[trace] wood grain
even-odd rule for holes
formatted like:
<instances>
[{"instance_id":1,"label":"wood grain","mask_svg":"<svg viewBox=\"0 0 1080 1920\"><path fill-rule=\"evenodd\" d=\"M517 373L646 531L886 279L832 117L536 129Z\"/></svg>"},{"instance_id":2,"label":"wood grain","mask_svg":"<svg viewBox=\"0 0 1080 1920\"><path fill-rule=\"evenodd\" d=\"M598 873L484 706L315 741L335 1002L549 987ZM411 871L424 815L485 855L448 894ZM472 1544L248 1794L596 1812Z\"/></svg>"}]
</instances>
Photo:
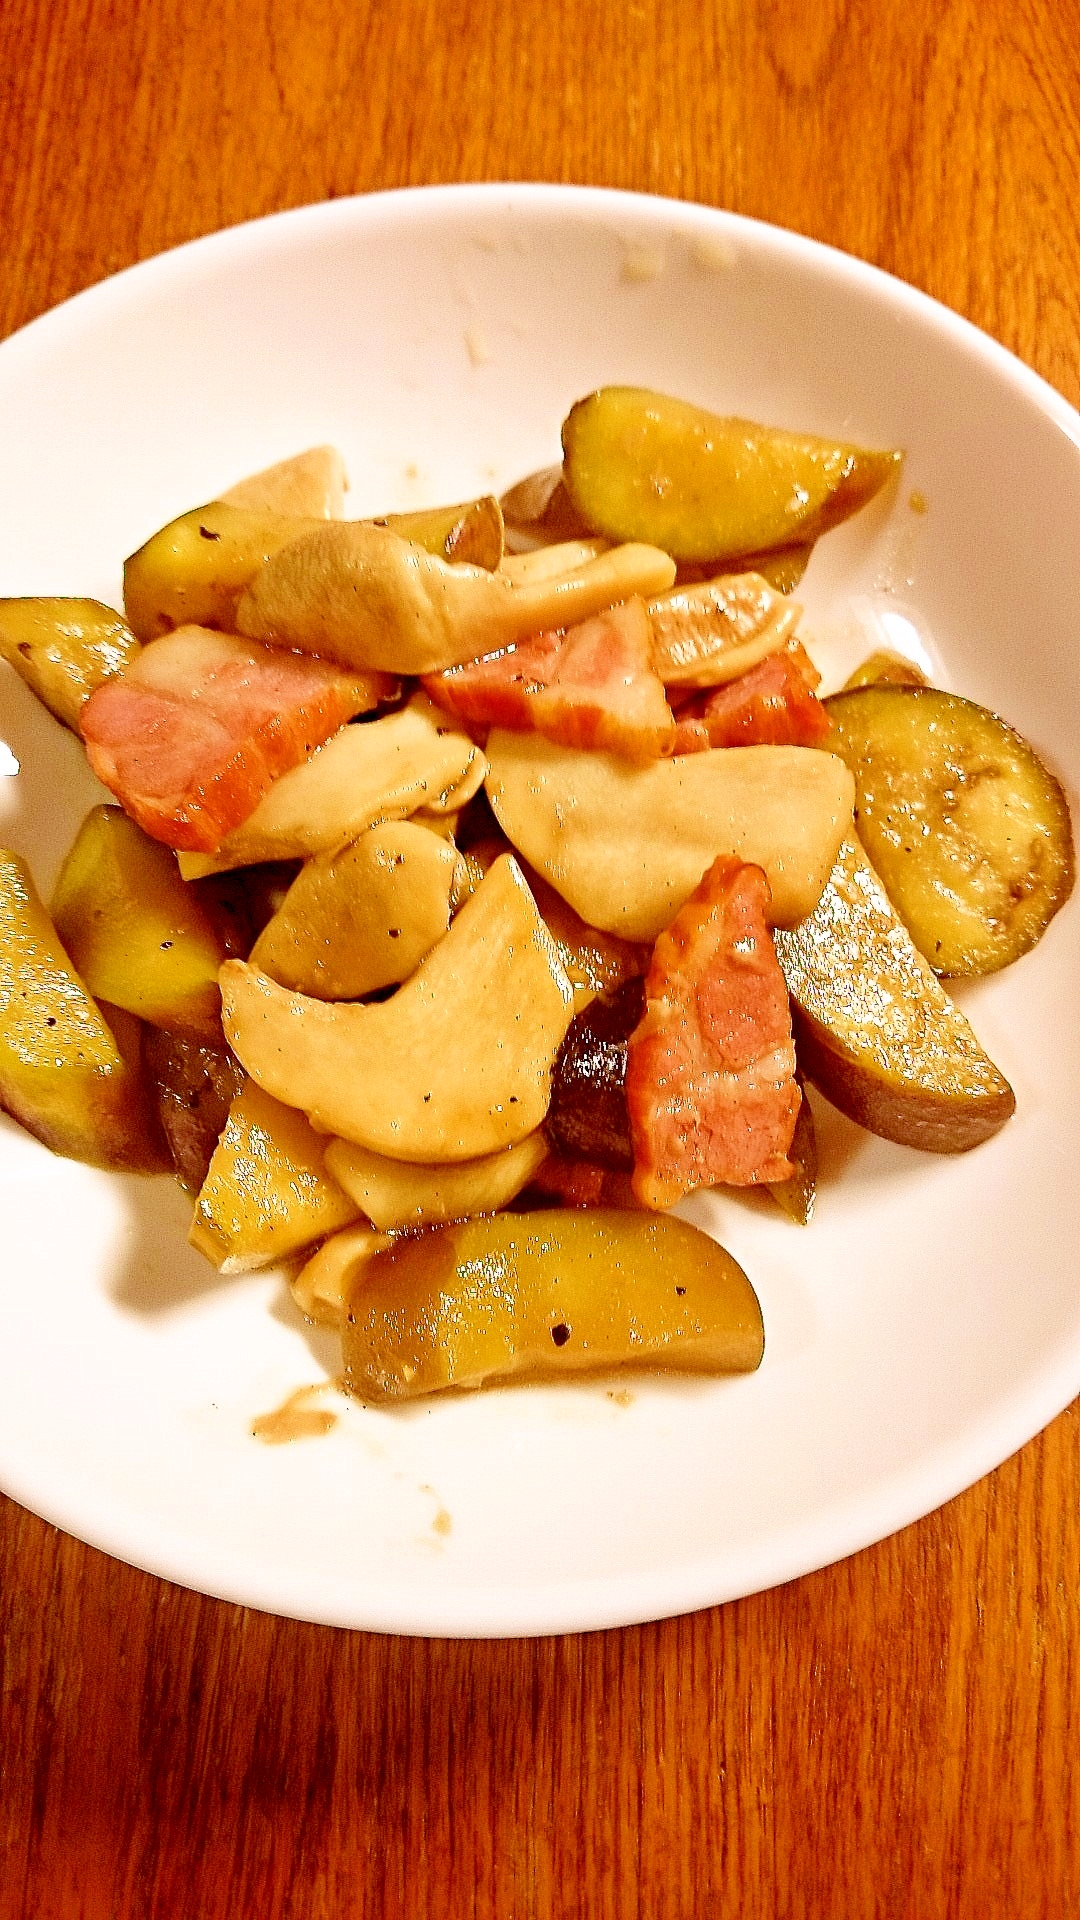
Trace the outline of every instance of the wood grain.
<instances>
[{"instance_id":1,"label":"wood grain","mask_svg":"<svg viewBox=\"0 0 1080 1920\"><path fill-rule=\"evenodd\" d=\"M633 1920L720 1916L1054 1920L1080 1910L1080 1772L1072 1761L1080 1699L1080 1413L1075 1406L1016 1458L941 1512L842 1565L732 1606L616 1633L511 1643L412 1642L303 1626L205 1600L108 1560L4 1501L0 1515L0 1920L378 1916ZM0 333L131 262L225 224L329 196L429 181L492 178L582 181L700 199L808 232L900 274L972 318L1080 405L1080 19L1075 0L809 0L705 0L692 10L651 0L522 0L512 9L487 0L260 0L55 0L0 3Z\"/></svg>"}]
</instances>

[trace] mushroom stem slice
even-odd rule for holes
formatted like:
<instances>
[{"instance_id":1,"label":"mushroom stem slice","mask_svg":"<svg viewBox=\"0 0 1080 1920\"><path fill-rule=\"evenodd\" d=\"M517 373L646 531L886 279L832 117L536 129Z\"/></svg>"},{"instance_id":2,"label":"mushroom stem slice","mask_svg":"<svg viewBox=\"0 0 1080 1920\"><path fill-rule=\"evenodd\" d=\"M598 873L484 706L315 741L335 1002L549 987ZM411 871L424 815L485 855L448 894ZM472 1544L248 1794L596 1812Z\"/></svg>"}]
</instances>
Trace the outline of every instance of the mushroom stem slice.
<instances>
[{"instance_id":1,"label":"mushroom stem slice","mask_svg":"<svg viewBox=\"0 0 1080 1920\"><path fill-rule=\"evenodd\" d=\"M414 821L396 821L376 825L339 853L319 855L305 862L277 912L260 933L248 957L253 964L283 986L323 1000L352 1000L404 981L448 930L451 917L451 896L460 857L451 843Z\"/></svg>"},{"instance_id":2,"label":"mushroom stem slice","mask_svg":"<svg viewBox=\"0 0 1080 1920\"><path fill-rule=\"evenodd\" d=\"M677 587L650 600L647 609L651 623L653 666L667 687L709 687L728 683L786 644L799 624L802 608L773 589L758 573L724 574L710 580Z\"/></svg>"},{"instance_id":3,"label":"mushroom stem slice","mask_svg":"<svg viewBox=\"0 0 1080 1920\"><path fill-rule=\"evenodd\" d=\"M302 1313L318 1325L340 1333L344 1330L351 1297L376 1255L393 1244L390 1236L376 1230L365 1221L343 1228L322 1243L289 1282L293 1298Z\"/></svg>"},{"instance_id":4,"label":"mushroom stem slice","mask_svg":"<svg viewBox=\"0 0 1080 1920\"><path fill-rule=\"evenodd\" d=\"M344 511L344 497L348 484L343 456L333 445L319 445L288 457L245 477L220 495L219 499L226 504L256 511L331 519L341 518Z\"/></svg>"},{"instance_id":5,"label":"mushroom stem slice","mask_svg":"<svg viewBox=\"0 0 1080 1920\"><path fill-rule=\"evenodd\" d=\"M550 1151L542 1132L538 1131L497 1152L454 1164L422 1164L394 1160L343 1140L331 1140L326 1148L326 1166L375 1226L385 1231L439 1225L477 1215L493 1213L508 1205L529 1184Z\"/></svg>"},{"instance_id":6,"label":"mushroom stem slice","mask_svg":"<svg viewBox=\"0 0 1080 1920\"><path fill-rule=\"evenodd\" d=\"M656 548L633 543L605 552L560 575L515 584L507 575L464 563L450 563L387 528L360 522L335 522L318 526L268 558L252 579L238 606L237 627L241 634L339 660L411 675L440 671L516 643L536 632L580 622L633 595L647 597L666 590L675 580L674 562Z\"/></svg>"},{"instance_id":7,"label":"mushroom stem slice","mask_svg":"<svg viewBox=\"0 0 1080 1920\"><path fill-rule=\"evenodd\" d=\"M505 555L501 564L501 572L517 587L560 576L579 569L597 559L610 550L611 543L603 540L565 541L548 547L537 548L524 553Z\"/></svg>"},{"instance_id":8,"label":"mushroom stem slice","mask_svg":"<svg viewBox=\"0 0 1080 1920\"><path fill-rule=\"evenodd\" d=\"M537 1129L548 1109L552 1066L573 1011L573 990L515 859L505 854L493 867L416 973L391 998L379 1003L326 1003L284 990L246 962L227 962L221 972L224 1026L229 1043L253 1079L279 1100L303 1109L318 1128L401 1161L455 1162L498 1151Z\"/></svg>"},{"instance_id":9,"label":"mushroom stem slice","mask_svg":"<svg viewBox=\"0 0 1080 1920\"><path fill-rule=\"evenodd\" d=\"M813 910L827 883L839 845L851 826L855 781L839 758L820 749L780 746L731 747L662 759L641 767L607 754L586 754L528 735L493 729L488 739L486 790L496 817L514 847L590 925L635 941L652 941L669 924L713 861L722 853L763 868L770 883L770 924L791 927Z\"/></svg>"}]
</instances>

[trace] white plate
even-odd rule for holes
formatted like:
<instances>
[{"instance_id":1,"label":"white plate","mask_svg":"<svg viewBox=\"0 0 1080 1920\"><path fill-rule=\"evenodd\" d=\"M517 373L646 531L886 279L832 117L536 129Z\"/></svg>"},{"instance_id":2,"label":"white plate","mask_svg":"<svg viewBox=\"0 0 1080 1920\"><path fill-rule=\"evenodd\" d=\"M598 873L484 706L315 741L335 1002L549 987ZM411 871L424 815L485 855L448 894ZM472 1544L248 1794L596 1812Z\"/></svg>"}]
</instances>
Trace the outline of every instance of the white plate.
<instances>
[{"instance_id":1,"label":"white plate","mask_svg":"<svg viewBox=\"0 0 1080 1920\"><path fill-rule=\"evenodd\" d=\"M517 1634L616 1625L702 1606L786 1580L882 1537L958 1492L1028 1439L1080 1390L1078 904L1072 903L1022 964L962 996L983 1040L1016 1087L1018 1114L998 1138L959 1160L926 1157L860 1136L821 1105L826 1171L813 1227L802 1232L758 1201L719 1197L697 1206L751 1272L764 1306L768 1353L759 1375L726 1383L642 1381L497 1393L390 1413L343 1405L330 1435L272 1449L251 1436L251 1419L334 1370L333 1342L306 1332L277 1276L221 1281L185 1245L186 1202L169 1183L114 1179L55 1159L0 1119L0 1182L5 1230L0 1388L0 1484L33 1510L122 1558L205 1592L316 1621L429 1634ZM727 411L909 449L902 487L818 548L805 584L808 626L840 668L877 622L923 644L945 682L998 708L1042 748L1075 795L1079 766L1075 636L1080 594L1080 419L1027 370L954 316L869 268L790 235L688 205L560 187L465 187L393 194L295 212L204 240L98 286L0 346L0 591L118 595L120 560L167 518L286 452L329 439L346 452L357 513L495 488L558 457L560 421L570 401L605 380L652 384ZM0 782L0 840L27 854L45 888L93 790L78 751L6 671L0 679L0 733L23 772Z\"/></svg>"}]
</instances>

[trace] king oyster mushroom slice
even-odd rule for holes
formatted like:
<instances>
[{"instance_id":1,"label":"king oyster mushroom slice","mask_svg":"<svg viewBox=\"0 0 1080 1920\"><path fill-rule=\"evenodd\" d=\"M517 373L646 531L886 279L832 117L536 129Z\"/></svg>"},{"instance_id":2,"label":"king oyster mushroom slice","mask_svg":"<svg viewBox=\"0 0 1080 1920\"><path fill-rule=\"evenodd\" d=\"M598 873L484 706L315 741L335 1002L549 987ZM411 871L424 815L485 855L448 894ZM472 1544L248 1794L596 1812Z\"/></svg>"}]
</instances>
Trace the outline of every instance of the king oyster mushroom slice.
<instances>
[{"instance_id":1,"label":"king oyster mushroom slice","mask_svg":"<svg viewBox=\"0 0 1080 1920\"><path fill-rule=\"evenodd\" d=\"M503 556L499 570L517 586L557 578L591 563L610 549L611 543L605 540L575 540L533 549L524 553L510 553Z\"/></svg>"},{"instance_id":2,"label":"king oyster mushroom slice","mask_svg":"<svg viewBox=\"0 0 1080 1920\"><path fill-rule=\"evenodd\" d=\"M225 837L213 854L180 854L180 868L185 880L267 860L301 858L341 849L379 821L405 818L419 810L455 810L481 786L487 760L472 741L436 715L429 703L415 703L392 715L344 727L304 762L276 780L249 817Z\"/></svg>"},{"instance_id":3,"label":"king oyster mushroom slice","mask_svg":"<svg viewBox=\"0 0 1080 1920\"><path fill-rule=\"evenodd\" d=\"M464 563L449 563L385 527L343 520L316 527L270 556L254 576L239 602L236 630L250 637L319 654L339 662L413 675L442 670L516 643L537 632L581 621L632 595L652 596L674 584L675 564L660 549L633 543L611 549L560 575L517 584L507 575Z\"/></svg>"},{"instance_id":4,"label":"king oyster mushroom slice","mask_svg":"<svg viewBox=\"0 0 1080 1920\"><path fill-rule=\"evenodd\" d=\"M375 1230L366 1221L342 1228L323 1242L290 1281L292 1295L301 1312L316 1324L337 1332L343 1331L353 1290L362 1280L365 1270L377 1254L392 1244L391 1236Z\"/></svg>"},{"instance_id":5,"label":"king oyster mushroom slice","mask_svg":"<svg viewBox=\"0 0 1080 1920\"><path fill-rule=\"evenodd\" d=\"M635 765L613 755L584 754L529 735L493 729L486 744L489 766L485 783L491 805L508 839L590 925L638 941L652 941L668 925L713 861L722 853L761 867L770 881L772 924L792 927L814 909L828 879L840 844L851 826L855 782L838 757L817 749L777 746L718 749Z\"/></svg>"},{"instance_id":6,"label":"king oyster mushroom slice","mask_svg":"<svg viewBox=\"0 0 1080 1920\"><path fill-rule=\"evenodd\" d=\"M326 1000L354 1000L406 979L448 929L460 856L453 845L429 828L408 820L382 823L339 852L319 855L305 862L280 907L260 933L249 956L251 963L285 987Z\"/></svg>"},{"instance_id":7,"label":"king oyster mushroom slice","mask_svg":"<svg viewBox=\"0 0 1080 1920\"><path fill-rule=\"evenodd\" d=\"M228 961L221 971L223 1022L228 1042L251 1077L278 1099L305 1110L316 1127L398 1160L455 1163L497 1151L535 1131L549 1104L551 1069L574 1008L572 987L515 859L506 854L498 859L426 960L392 998L376 1003L327 1003L286 991L247 963Z\"/></svg>"},{"instance_id":8,"label":"king oyster mushroom slice","mask_svg":"<svg viewBox=\"0 0 1080 1920\"><path fill-rule=\"evenodd\" d=\"M218 497L227 504L258 511L338 520L344 513L344 497L348 484L343 456L334 446L322 445L307 449L247 476Z\"/></svg>"},{"instance_id":9,"label":"king oyster mushroom slice","mask_svg":"<svg viewBox=\"0 0 1080 1920\"><path fill-rule=\"evenodd\" d=\"M502 1209L526 1187L550 1152L543 1133L538 1131L497 1152L453 1164L421 1164L394 1160L345 1140L335 1139L326 1144L326 1166L377 1229L390 1230L436 1225Z\"/></svg>"},{"instance_id":10,"label":"king oyster mushroom slice","mask_svg":"<svg viewBox=\"0 0 1080 1920\"><path fill-rule=\"evenodd\" d=\"M652 632L652 664L666 686L709 687L732 681L792 638L801 617L802 607L779 593L757 573L725 574L710 580L675 587L649 601L647 608Z\"/></svg>"}]
</instances>

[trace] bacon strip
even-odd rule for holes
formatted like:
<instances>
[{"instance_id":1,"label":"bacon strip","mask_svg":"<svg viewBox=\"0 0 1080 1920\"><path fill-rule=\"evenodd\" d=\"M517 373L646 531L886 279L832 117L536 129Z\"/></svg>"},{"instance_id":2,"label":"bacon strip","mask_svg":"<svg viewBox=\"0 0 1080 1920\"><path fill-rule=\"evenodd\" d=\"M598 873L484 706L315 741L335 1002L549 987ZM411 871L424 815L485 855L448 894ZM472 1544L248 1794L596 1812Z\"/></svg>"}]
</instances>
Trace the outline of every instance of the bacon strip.
<instances>
[{"instance_id":1,"label":"bacon strip","mask_svg":"<svg viewBox=\"0 0 1080 1920\"><path fill-rule=\"evenodd\" d=\"M643 603L636 597L565 631L547 631L512 647L423 679L429 697L468 725L538 732L564 746L612 752L638 760L654 759L671 750L676 726L659 677L651 665L651 628Z\"/></svg>"},{"instance_id":2,"label":"bacon strip","mask_svg":"<svg viewBox=\"0 0 1080 1920\"><path fill-rule=\"evenodd\" d=\"M744 1185L783 1180L793 1172L787 1157L800 1105L788 994L766 923L768 883L762 870L721 856L657 942L646 978L646 1011L628 1044L626 1091L634 1156L633 1191L640 1205L654 1209L670 1207L690 1190L717 1185Z\"/></svg>"},{"instance_id":3,"label":"bacon strip","mask_svg":"<svg viewBox=\"0 0 1080 1920\"><path fill-rule=\"evenodd\" d=\"M212 851L228 831L246 818L277 776L300 763L350 718L375 706L395 684L383 674L350 672L315 657L287 652L189 625L143 647L130 670L98 687L81 709L80 728L92 770L148 835L180 850Z\"/></svg>"},{"instance_id":4,"label":"bacon strip","mask_svg":"<svg viewBox=\"0 0 1080 1920\"><path fill-rule=\"evenodd\" d=\"M674 753L685 753L726 746L771 745L818 746L832 729L828 711L814 693L821 677L799 642L789 642L785 648L774 652L731 682L695 697L678 708Z\"/></svg>"}]
</instances>

